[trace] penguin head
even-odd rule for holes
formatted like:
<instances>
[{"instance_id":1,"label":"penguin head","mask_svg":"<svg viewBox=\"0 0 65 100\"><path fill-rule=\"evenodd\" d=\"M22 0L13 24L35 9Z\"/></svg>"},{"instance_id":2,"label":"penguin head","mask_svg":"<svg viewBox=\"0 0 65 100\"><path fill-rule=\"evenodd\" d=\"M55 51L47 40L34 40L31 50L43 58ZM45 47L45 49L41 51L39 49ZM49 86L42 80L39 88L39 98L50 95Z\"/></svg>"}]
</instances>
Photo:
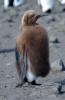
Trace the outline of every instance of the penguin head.
<instances>
[{"instance_id":1,"label":"penguin head","mask_svg":"<svg viewBox=\"0 0 65 100\"><path fill-rule=\"evenodd\" d=\"M22 18L22 25L32 25L36 24L36 22L41 16L42 18L41 14L36 13L34 10L29 10L25 12Z\"/></svg>"}]
</instances>

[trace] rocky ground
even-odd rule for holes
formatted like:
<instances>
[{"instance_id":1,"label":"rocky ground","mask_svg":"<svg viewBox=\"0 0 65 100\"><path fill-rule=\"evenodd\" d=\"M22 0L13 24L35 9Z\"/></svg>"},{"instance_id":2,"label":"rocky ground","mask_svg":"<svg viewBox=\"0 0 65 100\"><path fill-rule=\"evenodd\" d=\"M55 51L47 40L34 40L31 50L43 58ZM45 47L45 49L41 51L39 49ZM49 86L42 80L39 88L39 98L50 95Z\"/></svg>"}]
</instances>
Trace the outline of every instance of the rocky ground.
<instances>
[{"instance_id":1,"label":"rocky ground","mask_svg":"<svg viewBox=\"0 0 65 100\"><path fill-rule=\"evenodd\" d=\"M61 95L59 94L58 93L57 89L60 83L60 81L65 79L65 72L50 72L48 76L45 78L39 78L37 79L37 83L41 83L41 86L32 86L27 84L27 83L23 85L24 86L20 88L16 88L17 82L18 82L16 73L15 62L15 53L13 52L10 53L0 54L0 100L53 100L65 100L65 93ZM40 13L42 13L41 10L36 3L36 1L34 0L28 0L27 3L17 8L11 9L10 9L6 11L3 10L3 7L0 2L0 49L5 48L11 48L15 47L15 42L16 36L20 33L19 31L20 19L23 14L26 10L33 9L39 12ZM55 8L55 13L56 11L55 17L55 21L49 21L52 17L52 15L47 16L40 19L39 20L38 22L46 28L48 32L49 39L52 38L52 39L56 38L61 42L59 43L52 43L52 41L49 41L50 47L50 63L51 63L59 59L62 59L64 62L65 65L65 12L62 12L62 8L63 8L58 2ZM63 87L63 90L65 90L65 84ZM0 1L1 2L2 0Z\"/></svg>"}]
</instances>

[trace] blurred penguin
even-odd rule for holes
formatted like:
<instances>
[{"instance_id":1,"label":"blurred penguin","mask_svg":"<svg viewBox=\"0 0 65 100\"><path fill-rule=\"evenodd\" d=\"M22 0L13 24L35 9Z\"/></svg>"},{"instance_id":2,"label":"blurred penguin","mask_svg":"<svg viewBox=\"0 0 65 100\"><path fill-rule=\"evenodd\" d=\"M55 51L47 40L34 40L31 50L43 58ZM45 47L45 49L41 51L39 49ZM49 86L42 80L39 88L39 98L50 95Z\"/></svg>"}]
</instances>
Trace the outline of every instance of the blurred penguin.
<instances>
[{"instance_id":1,"label":"blurred penguin","mask_svg":"<svg viewBox=\"0 0 65 100\"><path fill-rule=\"evenodd\" d=\"M4 9L8 9L8 7L17 7L23 4L24 4L25 0L4 0Z\"/></svg>"},{"instance_id":2,"label":"blurred penguin","mask_svg":"<svg viewBox=\"0 0 65 100\"><path fill-rule=\"evenodd\" d=\"M55 8L56 2L56 0L37 0L39 6L41 7L43 13L44 12L51 13L52 11L52 14ZM63 7L64 5L65 6L65 0L58 0ZM63 11L65 11L65 7L63 9Z\"/></svg>"},{"instance_id":3,"label":"blurred penguin","mask_svg":"<svg viewBox=\"0 0 65 100\"><path fill-rule=\"evenodd\" d=\"M55 0L37 0L38 2L38 4L41 8L43 13L44 12L51 13L54 8Z\"/></svg>"}]
</instances>

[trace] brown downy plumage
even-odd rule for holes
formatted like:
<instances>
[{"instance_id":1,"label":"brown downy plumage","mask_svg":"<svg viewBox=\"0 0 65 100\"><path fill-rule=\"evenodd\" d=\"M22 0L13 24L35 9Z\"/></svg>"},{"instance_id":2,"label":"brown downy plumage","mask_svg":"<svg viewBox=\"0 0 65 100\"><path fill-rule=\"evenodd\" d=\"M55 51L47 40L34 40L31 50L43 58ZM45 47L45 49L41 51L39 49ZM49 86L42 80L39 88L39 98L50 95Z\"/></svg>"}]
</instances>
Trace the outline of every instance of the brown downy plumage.
<instances>
[{"instance_id":1,"label":"brown downy plumage","mask_svg":"<svg viewBox=\"0 0 65 100\"><path fill-rule=\"evenodd\" d=\"M21 30L21 34L17 37L16 42L17 50L19 54L20 60L19 58L17 62L18 62L17 68L19 75L22 81L22 75L23 75L24 79L23 77L23 81L26 76L28 82L33 82L36 78L36 77L40 76L44 77L47 76L50 70L49 59L49 49L48 36L45 28L39 25L39 23L37 23L38 18L42 17L42 15L37 14L34 10L30 10L26 12L25 12L21 20L21 27L20 25ZM22 66L21 63L23 60L24 64L22 68ZM24 74L26 75L21 74L24 72L26 73ZM25 69L27 71L24 71L23 68ZM21 72L22 69L23 71ZM24 68L25 67L27 68Z\"/></svg>"}]
</instances>

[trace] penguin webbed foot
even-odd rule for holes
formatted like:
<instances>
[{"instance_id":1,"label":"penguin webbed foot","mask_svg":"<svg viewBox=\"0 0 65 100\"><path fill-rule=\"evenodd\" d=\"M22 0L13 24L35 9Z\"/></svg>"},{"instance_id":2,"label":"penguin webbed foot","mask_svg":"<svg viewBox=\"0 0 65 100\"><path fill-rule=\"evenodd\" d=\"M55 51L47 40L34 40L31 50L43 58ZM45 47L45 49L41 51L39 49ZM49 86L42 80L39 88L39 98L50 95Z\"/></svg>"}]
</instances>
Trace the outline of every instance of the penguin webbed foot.
<instances>
[{"instance_id":1,"label":"penguin webbed foot","mask_svg":"<svg viewBox=\"0 0 65 100\"><path fill-rule=\"evenodd\" d=\"M37 83L36 82L34 79L32 82L28 82L28 84L38 86L42 85Z\"/></svg>"}]
</instances>

